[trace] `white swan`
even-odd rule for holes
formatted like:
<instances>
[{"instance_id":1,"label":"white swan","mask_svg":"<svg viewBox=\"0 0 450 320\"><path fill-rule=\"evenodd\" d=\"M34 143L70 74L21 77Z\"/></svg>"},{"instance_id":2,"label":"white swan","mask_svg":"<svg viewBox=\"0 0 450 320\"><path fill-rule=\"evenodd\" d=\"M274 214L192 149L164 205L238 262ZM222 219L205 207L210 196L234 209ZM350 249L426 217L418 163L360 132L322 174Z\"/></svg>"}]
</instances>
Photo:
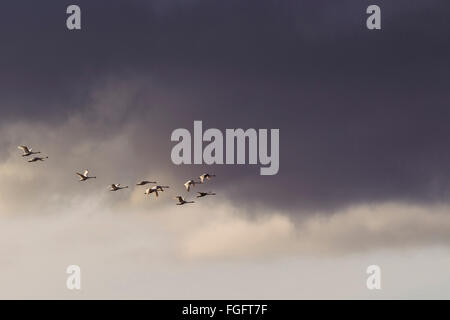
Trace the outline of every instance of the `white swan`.
<instances>
[{"instance_id":1,"label":"white swan","mask_svg":"<svg viewBox=\"0 0 450 320\"><path fill-rule=\"evenodd\" d=\"M18 146L18 150L19 149L23 151L22 157L27 157L31 155L38 154L42 153L39 151L34 152L31 150L33 149L26 146Z\"/></svg>"},{"instance_id":2,"label":"white swan","mask_svg":"<svg viewBox=\"0 0 450 320\"><path fill-rule=\"evenodd\" d=\"M196 203L193 201L187 201L181 196L177 196L174 198L178 200L177 206L178 205L182 205L190 203Z\"/></svg>"},{"instance_id":3,"label":"white swan","mask_svg":"<svg viewBox=\"0 0 450 320\"><path fill-rule=\"evenodd\" d=\"M35 157L30 160L27 161L31 163L32 162L42 161L45 161L45 159L48 159L48 156L44 157Z\"/></svg>"},{"instance_id":4,"label":"white swan","mask_svg":"<svg viewBox=\"0 0 450 320\"><path fill-rule=\"evenodd\" d=\"M145 194L146 195L152 195L150 194L155 193L155 196L158 197L159 195L158 190L159 192L158 186L153 186L153 187L146 189ZM162 191L164 190L159 190Z\"/></svg>"},{"instance_id":5,"label":"white swan","mask_svg":"<svg viewBox=\"0 0 450 320\"><path fill-rule=\"evenodd\" d=\"M77 172L76 175L78 175L80 178L79 182L80 181L85 181L89 179L96 179L95 175L94 177L89 176L89 171L87 170L85 170L83 174Z\"/></svg>"},{"instance_id":6,"label":"white swan","mask_svg":"<svg viewBox=\"0 0 450 320\"><path fill-rule=\"evenodd\" d=\"M128 188L128 186L121 187L120 184L112 184L110 187L110 191L117 191L119 190Z\"/></svg>"},{"instance_id":7,"label":"white swan","mask_svg":"<svg viewBox=\"0 0 450 320\"><path fill-rule=\"evenodd\" d=\"M201 182L197 182L193 180L188 180L184 185L187 191L189 192L192 185L193 188L195 185L200 183Z\"/></svg>"},{"instance_id":8,"label":"white swan","mask_svg":"<svg viewBox=\"0 0 450 320\"><path fill-rule=\"evenodd\" d=\"M198 194L197 198L199 198L211 195L216 195L216 193L208 192L197 192Z\"/></svg>"},{"instance_id":9,"label":"white swan","mask_svg":"<svg viewBox=\"0 0 450 320\"><path fill-rule=\"evenodd\" d=\"M158 182L153 182L145 180L142 181L136 184L138 186L143 186L149 184L155 184Z\"/></svg>"},{"instance_id":10,"label":"white swan","mask_svg":"<svg viewBox=\"0 0 450 320\"><path fill-rule=\"evenodd\" d=\"M202 184L203 183L205 182L205 178L207 180L210 180L211 177L215 177L216 176L211 174L205 173L203 174L199 177Z\"/></svg>"},{"instance_id":11,"label":"white swan","mask_svg":"<svg viewBox=\"0 0 450 320\"><path fill-rule=\"evenodd\" d=\"M158 191L161 192L165 191L164 190L164 188L170 188L167 186L153 186L153 187L146 189L145 193L143 194L148 195L152 194L150 193L155 193L156 197L160 196L159 195Z\"/></svg>"}]
</instances>

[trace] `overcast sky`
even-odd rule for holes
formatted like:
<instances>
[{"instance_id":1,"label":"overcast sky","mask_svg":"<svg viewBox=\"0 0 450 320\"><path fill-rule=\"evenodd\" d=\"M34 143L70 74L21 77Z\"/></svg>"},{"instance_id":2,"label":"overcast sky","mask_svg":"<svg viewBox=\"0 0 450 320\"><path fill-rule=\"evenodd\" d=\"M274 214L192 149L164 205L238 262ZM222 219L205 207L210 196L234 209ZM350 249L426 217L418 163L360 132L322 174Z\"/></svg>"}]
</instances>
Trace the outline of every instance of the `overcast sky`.
<instances>
[{"instance_id":1,"label":"overcast sky","mask_svg":"<svg viewBox=\"0 0 450 320\"><path fill-rule=\"evenodd\" d=\"M163 269L168 280L182 270L198 282L191 297L251 298L261 292L252 272L273 281L286 267L286 279L274 290L258 296L267 298L354 297L449 297L450 283L438 283L427 263L417 265L420 256L449 267L450 219L449 83L450 51L450 3L420 0L376 1L382 11L382 31L369 31L366 27L366 9L373 1L163 0L145 1L77 0L82 12L82 31L67 31L65 8L74 1L14 1L1 2L0 37L0 207L2 252L1 297L74 297L64 288L65 266L78 263L90 278L90 289L82 297L190 297L190 291L178 291L176 285L139 284L138 277L151 277ZM203 128L249 128L280 129L280 170L276 176L259 176L259 166L175 166L170 159L172 131L180 127L193 131L193 120L203 120ZM407 284L406 276L377 296L370 296L364 287L365 266L379 261L389 268L391 280L412 262L419 273L417 285ZM175 207L174 195L194 196L183 191L183 182L204 172L216 173L216 178L194 190L215 191L218 195L187 207ZM329 279L337 279L335 265L346 270L345 281L357 281L343 292L326 290L327 281L310 276L318 267ZM144 188L134 188L135 182L151 178L172 187L158 199L144 197ZM27 144L50 156L47 162L29 165L20 155L17 145ZM218 278L233 271L248 287L236 291L225 281L213 289L207 277ZM98 178L81 185L74 173L88 168ZM107 188L112 182L132 186L129 190L109 194ZM299 294L287 279L296 279L312 290ZM113 264L112 272L101 271Z\"/></svg>"}]
</instances>

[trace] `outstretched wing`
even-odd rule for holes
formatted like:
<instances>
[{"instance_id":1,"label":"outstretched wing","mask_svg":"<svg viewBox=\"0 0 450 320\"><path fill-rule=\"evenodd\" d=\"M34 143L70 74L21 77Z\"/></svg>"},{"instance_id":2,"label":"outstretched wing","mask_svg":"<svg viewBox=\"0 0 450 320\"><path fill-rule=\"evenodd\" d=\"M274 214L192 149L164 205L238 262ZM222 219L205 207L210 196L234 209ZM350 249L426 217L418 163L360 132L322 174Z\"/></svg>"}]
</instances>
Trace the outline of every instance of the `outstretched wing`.
<instances>
[{"instance_id":1,"label":"outstretched wing","mask_svg":"<svg viewBox=\"0 0 450 320\"><path fill-rule=\"evenodd\" d=\"M185 186L187 191L189 192L190 190L190 185L191 185L190 181L187 182L183 185Z\"/></svg>"},{"instance_id":2,"label":"outstretched wing","mask_svg":"<svg viewBox=\"0 0 450 320\"><path fill-rule=\"evenodd\" d=\"M22 150L24 153L29 153L30 151L28 147L26 146L18 146L18 149Z\"/></svg>"},{"instance_id":3,"label":"outstretched wing","mask_svg":"<svg viewBox=\"0 0 450 320\"><path fill-rule=\"evenodd\" d=\"M76 175L77 175L81 178L85 178L82 174L77 172Z\"/></svg>"},{"instance_id":4,"label":"outstretched wing","mask_svg":"<svg viewBox=\"0 0 450 320\"><path fill-rule=\"evenodd\" d=\"M87 177L89 173L89 171L87 170L84 171L84 176Z\"/></svg>"}]
</instances>

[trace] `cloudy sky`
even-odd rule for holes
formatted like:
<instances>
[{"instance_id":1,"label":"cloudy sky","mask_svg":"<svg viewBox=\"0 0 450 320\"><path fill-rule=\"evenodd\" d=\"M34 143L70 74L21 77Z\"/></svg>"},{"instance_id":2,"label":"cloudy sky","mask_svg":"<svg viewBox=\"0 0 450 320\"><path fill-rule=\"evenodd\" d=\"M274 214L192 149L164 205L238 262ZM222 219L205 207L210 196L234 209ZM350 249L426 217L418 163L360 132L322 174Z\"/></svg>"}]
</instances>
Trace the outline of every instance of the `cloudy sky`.
<instances>
[{"instance_id":1,"label":"cloudy sky","mask_svg":"<svg viewBox=\"0 0 450 320\"><path fill-rule=\"evenodd\" d=\"M450 298L450 200L449 102L450 6L445 0L421 0L376 1L382 11L382 31L369 31L366 27L366 9L373 1L241 0L112 0L43 1L19 0L1 2L0 37L0 243L0 298L265 298L269 299L332 298ZM259 165L172 165L170 134L179 127L193 131L193 120L203 120L203 128L280 128L280 172L273 176L259 176ZM218 195L183 207L175 206L174 195L194 197L183 190L183 182L205 172L215 173L217 177L196 190L215 191ZM144 190L133 185L144 178L172 186L157 199L143 196ZM382 267L382 291L367 291L365 268L373 263ZM82 9L82 31L69 31L66 27L66 6L77 3ZM74 263L82 268L82 291L67 291L65 269ZM17 145L27 144L49 156L45 163L28 164L20 155ZM98 179L79 184L74 173L88 168ZM111 182L132 186L116 194L106 191Z\"/></svg>"}]
</instances>

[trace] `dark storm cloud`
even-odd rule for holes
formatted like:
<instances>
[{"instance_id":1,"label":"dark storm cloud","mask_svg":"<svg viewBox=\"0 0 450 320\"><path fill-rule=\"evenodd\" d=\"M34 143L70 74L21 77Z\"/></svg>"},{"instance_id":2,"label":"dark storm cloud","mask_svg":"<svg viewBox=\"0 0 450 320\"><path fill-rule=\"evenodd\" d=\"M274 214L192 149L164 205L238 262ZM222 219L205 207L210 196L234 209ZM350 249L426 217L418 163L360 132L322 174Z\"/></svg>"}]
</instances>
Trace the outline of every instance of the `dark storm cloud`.
<instances>
[{"instance_id":1,"label":"dark storm cloud","mask_svg":"<svg viewBox=\"0 0 450 320\"><path fill-rule=\"evenodd\" d=\"M82 8L83 30L71 33L65 29L65 8L74 1L15 1L1 4L0 36L2 43L0 54L1 115L4 121L23 120L59 121L91 104L91 89L109 77L149 79L150 84L142 86L116 123L136 123L137 144L142 145L153 127L141 126L148 119L159 131L162 139L168 139L159 150L169 160L172 144L169 140L171 130L181 127L191 129L193 120L203 120L204 128L280 128L280 174L272 177L260 177L256 167L215 167L201 170L213 170L223 177L223 186L232 198L252 206L256 203L295 210L299 208L322 209L357 203L396 200L415 202L446 201L450 193L449 110L448 76L449 66L450 5L443 1L376 1L382 8L382 30L373 32L365 28L367 1L196 1L76 1ZM178 175L198 174L199 168L192 166L173 167Z\"/></svg>"}]
</instances>

